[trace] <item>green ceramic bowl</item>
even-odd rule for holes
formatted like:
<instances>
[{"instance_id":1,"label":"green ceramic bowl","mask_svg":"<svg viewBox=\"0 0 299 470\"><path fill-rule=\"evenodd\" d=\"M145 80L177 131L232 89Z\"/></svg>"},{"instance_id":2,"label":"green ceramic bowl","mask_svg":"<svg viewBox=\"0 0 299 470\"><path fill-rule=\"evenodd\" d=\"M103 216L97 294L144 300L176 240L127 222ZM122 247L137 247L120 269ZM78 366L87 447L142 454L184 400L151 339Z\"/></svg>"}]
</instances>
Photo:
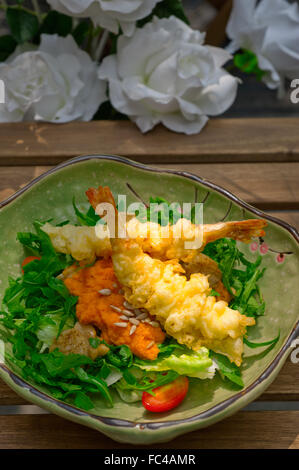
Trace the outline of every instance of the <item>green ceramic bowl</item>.
<instances>
[{"instance_id":1,"label":"green ceramic bowl","mask_svg":"<svg viewBox=\"0 0 299 470\"><path fill-rule=\"evenodd\" d=\"M90 412L86 412L52 398L45 388L26 382L5 364L0 362L0 376L13 390L27 400L63 417L98 430L118 441L139 444L148 444L168 441L181 434L210 425L234 413L259 396L275 378L290 352L292 340L298 335L299 294L298 290L299 264L298 233L294 228L255 209L223 189L194 175L185 172L157 170L119 157L105 156L88 156L74 159L60 165L41 176L0 205L0 301L7 286L7 276L17 276L20 272L20 263L24 255L22 247L16 241L16 232L31 229L33 219L51 217L58 222L66 218L74 220L71 198L76 196L76 202L87 207L85 191L89 186L109 185L115 193L127 194L129 202L136 200L139 194L146 202L151 195L164 197L171 202L204 202L204 223L210 223L218 221L262 217L268 220L265 239L249 245L240 244L240 248L253 260L260 251L263 255L262 266L268 267L260 285L266 304L266 315L260 318L257 325L250 330L250 338L261 342L275 337L280 329L280 339L273 349L265 356L257 349L245 349L243 368L244 389L240 392L217 378L192 383L188 395L183 403L171 412L163 414L148 414L140 404L126 404L115 396L115 406L111 409L106 408L100 397L96 400L96 408Z\"/></svg>"}]
</instances>

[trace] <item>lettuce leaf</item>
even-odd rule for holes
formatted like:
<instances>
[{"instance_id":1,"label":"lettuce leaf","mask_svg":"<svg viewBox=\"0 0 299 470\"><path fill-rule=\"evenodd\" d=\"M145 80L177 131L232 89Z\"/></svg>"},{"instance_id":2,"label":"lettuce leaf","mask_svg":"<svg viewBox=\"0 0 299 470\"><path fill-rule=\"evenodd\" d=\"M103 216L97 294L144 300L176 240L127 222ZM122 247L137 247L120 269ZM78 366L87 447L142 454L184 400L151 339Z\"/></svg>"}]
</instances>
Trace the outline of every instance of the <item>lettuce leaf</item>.
<instances>
[{"instance_id":1,"label":"lettuce leaf","mask_svg":"<svg viewBox=\"0 0 299 470\"><path fill-rule=\"evenodd\" d=\"M212 378L214 377L216 367L209 355L209 350L203 347L199 351L195 351L185 348L183 353L181 349L176 350L166 357L159 358L153 361L146 361L136 358L134 365L146 371L164 371L171 370L176 372L180 375L184 375L201 379Z\"/></svg>"}]
</instances>

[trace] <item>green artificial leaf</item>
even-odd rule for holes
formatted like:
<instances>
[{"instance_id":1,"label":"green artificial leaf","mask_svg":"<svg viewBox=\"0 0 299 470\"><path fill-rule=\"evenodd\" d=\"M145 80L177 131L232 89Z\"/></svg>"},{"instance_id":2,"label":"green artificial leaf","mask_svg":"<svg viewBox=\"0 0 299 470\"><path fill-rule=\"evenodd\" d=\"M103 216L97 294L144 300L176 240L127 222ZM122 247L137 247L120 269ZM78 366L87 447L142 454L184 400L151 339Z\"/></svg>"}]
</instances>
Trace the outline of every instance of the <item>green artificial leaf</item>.
<instances>
[{"instance_id":1,"label":"green artificial leaf","mask_svg":"<svg viewBox=\"0 0 299 470\"><path fill-rule=\"evenodd\" d=\"M81 46L87 37L90 30L90 26L88 22L86 21L82 21L78 23L78 24L74 29L72 33L73 36L78 46Z\"/></svg>"},{"instance_id":2,"label":"green artificial leaf","mask_svg":"<svg viewBox=\"0 0 299 470\"><path fill-rule=\"evenodd\" d=\"M189 25L190 23L185 13L183 5L181 0L163 0L158 3L152 12L149 16L143 19L138 21L137 26L141 27L148 22L152 20L155 15L159 18L167 18L173 15Z\"/></svg>"},{"instance_id":3,"label":"green artificial leaf","mask_svg":"<svg viewBox=\"0 0 299 470\"><path fill-rule=\"evenodd\" d=\"M242 52L235 55L234 58L234 65L238 68L243 72L248 74L252 74L256 75L257 79L261 80L263 76L266 72L260 69L258 65L258 59L256 55L252 51L248 50L242 49Z\"/></svg>"},{"instance_id":4,"label":"green artificial leaf","mask_svg":"<svg viewBox=\"0 0 299 470\"><path fill-rule=\"evenodd\" d=\"M55 10L51 10L44 19L40 28L40 34L57 34L60 36L65 37L72 32L72 18L64 14L60 13Z\"/></svg>"},{"instance_id":5,"label":"green artificial leaf","mask_svg":"<svg viewBox=\"0 0 299 470\"><path fill-rule=\"evenodd\" d=\"M110 101L111 100L107 100L102 103L97 111L93 117L93 120L117 120L128 121L129 117L126 115L121 113L114 108L113 107ZM116 44L116 38L114 42ZM115 53L116 51L116 46L115 47ZM111 47L113 48L113 44ZM111 53L113 52L111 49Z\"/></svg>"},{"instance_id":6,"label":"green artificial leaf","mask_svg":"<svg viewBox=\"0 0 299 470\"><path fill-rule=\"evenodd\" d=\"M37 33L39 29L39 25L37 17L33 14L22 9L9 7L6 11L6 18L12 35L16 42L20 44L32 40Z\"/></svg>"},{"instance_id":7,"label":"green artificial leaf","mask_svg":"<svg viewBox=\"0 0 299 470\"><path fill-rule=\"evenodd\" d=\"M9 35L5 35L0 37L0 61L5 61L14 51L17 45L17 43L13 36Z\"/></svg>"}]
</instances>

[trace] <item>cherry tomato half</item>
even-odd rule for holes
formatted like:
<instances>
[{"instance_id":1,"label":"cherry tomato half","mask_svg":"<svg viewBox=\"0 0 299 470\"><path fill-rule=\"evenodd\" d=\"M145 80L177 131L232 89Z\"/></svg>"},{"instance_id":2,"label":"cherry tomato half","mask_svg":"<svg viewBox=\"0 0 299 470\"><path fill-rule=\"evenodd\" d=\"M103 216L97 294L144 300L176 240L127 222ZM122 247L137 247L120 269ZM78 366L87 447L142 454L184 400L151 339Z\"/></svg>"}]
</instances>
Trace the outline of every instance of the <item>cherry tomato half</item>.
<instances>
[{"instance_id":1,"label":"cherry tomato half","mask_svg":"<svg viewBox=\"0 0 299 470\"><path fill-rule=\"evenodd\" d=\"M22 268L25 266L31 262L35 260L40 260L40 258L35 256L29 256L27 257L26 257L23 261L21 265ZM24 275L24 270L22 269L22 272Z\"/></svg>"},{"instance_id":2,"label":"cherry tomato half","mask_svg":"<svg viewBox=\"0 0 299 470\"><path fill-rule=\"evenodd\" d=\"M153 396L147 392L143 392L142 399L142 403L144 407L148 410L152 412L163 412L168 411L176 407L182 402L186 395L188 390L189 384L188 378L180 376L172 382L169 383L156 388L152 391L156 394Z\"/></svg>"}]
</instances>

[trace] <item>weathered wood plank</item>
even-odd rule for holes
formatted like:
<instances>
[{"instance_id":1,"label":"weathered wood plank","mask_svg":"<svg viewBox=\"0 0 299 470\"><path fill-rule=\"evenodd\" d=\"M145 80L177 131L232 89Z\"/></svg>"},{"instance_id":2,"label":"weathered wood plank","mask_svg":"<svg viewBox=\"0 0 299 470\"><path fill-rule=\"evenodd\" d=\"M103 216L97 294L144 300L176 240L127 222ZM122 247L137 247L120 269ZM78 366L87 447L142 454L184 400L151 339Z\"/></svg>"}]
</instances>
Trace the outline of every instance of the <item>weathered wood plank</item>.
<instances>
[{"instance_id":1,"label":"weathered wood plank","mask_svg":"<svg viewBox=\"0 0 299 470\"><path fill-rule=\"evenodd\" d=\"M159 168L171 169L171 168L192 173L225 188L240 198L251 204L264 210L295 209L299 209L299 164L295 162L293 163L252 163L231 163L223 164L219 163L203 164L182 163L170 164L159 164L153 165Z\"/></svg>"},{"instance_id":2,"label":"weathered wood plank","mask_svg":"<svg viewBox=\"0 0 299 470\"><path fill-rule=\"evenodd\" d=\"M129 121L96 121L87 123L75 122L59 125L43 123L1 123L0 128L0 139L1 143L0 160L1 165L37 165L54 164L78 155L96 154L116 154L123 155L138 161L163 163L170 162L200 162L293 161L299 161L299 136L298 132L299 118L246 118L242 119L211 119L205 129L198 135L188 136L181 134L175 134L161 126L144 135Z\"/></svg>"},{"instance_id":3,"label":"weathered wood plank","mask_svg":"<svg viewBox=\"0 0 299 470\"><path fill-rule=\"evenodd\" d=\"M299 230L299 211L266 211L272 216L282 220Z\"/></svg>"},{"instance_id":4,"label":"weathered wood plank","mask_svg":"<svg viewBox=\"0 0 299 470\"><path fill-rule=\"evenodd\" d=\"M299 210L299 162L291 163L260 163L194 164L157 164L153 166L169 169L172 168L183 171L188 171L224 187L242 199L264 210L286 210L288 209ZM46 166L0 166L0 200L3 200L35 178L52 167Z\"/></svg>"},{"instance_id":5,"label":"weathered wood plank","mask_svg":"<svg viewBox=\"0 0 299 470\"><path fill-rule=\"evenodd\" d=\"M208 27L206 36L205 41L207 44L220 47L224 42L226 38L226 26L228 22L231 13L232 7L232 0L226 0L225 2L221 2L223 5L218 5L219 11L215 18L211 22Z\"/></svg>"},{"instance_id":6,"label":"weathered wood plank","mask_svg":"<svg viewBox=\"0 0 299 470\"><path fill-rule=\"evenodd\" d=\"M189 433L174 440L169 443L147 446L146 449L163 448L174 449L178 448L195 449L265 449L290 448L299 449L299 439L298 428L299 412L295 411L287 412L241 412L204 430ZM116 449L133 449L137 447L126 444L118 444L100 433L65 420L53 415L25 415L21 416L0 416L0 449L14 448L23 449L29 448L38 449L59 449L63 448L74 449L106 449L109 456L109 450Z\"/></svg>"}]
</instances>

